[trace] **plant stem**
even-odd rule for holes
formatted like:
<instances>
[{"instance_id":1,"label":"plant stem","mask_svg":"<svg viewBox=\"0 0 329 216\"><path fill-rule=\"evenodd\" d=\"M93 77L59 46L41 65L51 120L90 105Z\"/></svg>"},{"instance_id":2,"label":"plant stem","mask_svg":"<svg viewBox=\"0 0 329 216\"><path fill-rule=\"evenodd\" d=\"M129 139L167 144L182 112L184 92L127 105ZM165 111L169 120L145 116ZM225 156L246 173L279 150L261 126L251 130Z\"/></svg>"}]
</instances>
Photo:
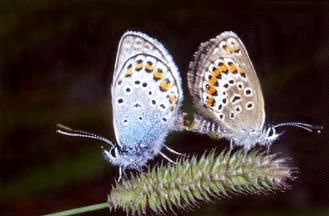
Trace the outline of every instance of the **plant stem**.
<instances>
[{"instance_id":1,"label":"plant stem","mask_svg":"<svg viewBox=\"0 0 329 216\"><path fill-rule=\"evenodd\" d=\"M55 213L43 215L46 216L63 216L74 215L88 212L102 209L107 208L109 207L109 203L107 202L104 203L96 204L83 207L81 207L73 209L63 211Z\"/></svg>"}]
</instances>

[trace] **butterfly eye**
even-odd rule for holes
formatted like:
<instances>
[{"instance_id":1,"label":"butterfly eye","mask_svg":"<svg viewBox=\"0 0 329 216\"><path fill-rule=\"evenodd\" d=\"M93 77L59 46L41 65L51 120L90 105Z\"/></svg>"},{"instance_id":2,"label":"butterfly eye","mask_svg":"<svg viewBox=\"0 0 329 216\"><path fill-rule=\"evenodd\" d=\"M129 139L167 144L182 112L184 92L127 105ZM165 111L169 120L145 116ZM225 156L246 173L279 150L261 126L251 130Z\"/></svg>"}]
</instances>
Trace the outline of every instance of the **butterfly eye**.
<instances>
[{"instance_id":1,"label":"butterfly eye","mask_svg":"<svg viewBox=\"0 0 329 216\"><path fill-rule=\"evenodd\" d=\"M267 135L268 133L268 137L270 137L274 135L275 133L275 129L273 128L269 128L268 131Z\"/></svg>"},{"instance_id":2,"label":"butterfly eye","mask_svg":"<svg viewBox=\"0 0 329 216\"><path fill-rule=\"evenodd\" d=\"M117 156L117 152L118 154L117 149L116 147L110 149L110 153L115 159Z\"/></svg>"}]
</instances>

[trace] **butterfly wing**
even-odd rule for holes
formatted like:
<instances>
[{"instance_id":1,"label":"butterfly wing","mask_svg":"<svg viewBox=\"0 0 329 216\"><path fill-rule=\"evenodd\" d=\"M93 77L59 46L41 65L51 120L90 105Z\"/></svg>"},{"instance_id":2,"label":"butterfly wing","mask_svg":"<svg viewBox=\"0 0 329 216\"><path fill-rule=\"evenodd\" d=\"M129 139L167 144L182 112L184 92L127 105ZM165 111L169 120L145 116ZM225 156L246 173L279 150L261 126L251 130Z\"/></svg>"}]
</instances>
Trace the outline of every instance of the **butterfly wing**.
<instances>
[{"instance_id":1,"label":"butterfly wing","mask_svg":"<svg viewBox=\"0 0 329 216\"><path fill-rule=\"evenodd\" d=\"M236 34L232 32L224 32L207 42L200 45L199 50L195 53L193 62L190 63L190 69L188 73L188 84L189 90L193 98L194 103L202 115L219 124L222 130L228 131L232 133L238 133L242 130L258 130L262 129L265 121L264 102L260 84L256 73L250 60L247 52L243 44Z\"/></svg>"},{"instance_id":2,"label":"butterfly wing","mask_svg":"<svg viewBox=\"0 0 329 216\"><path fill-rule=\"evenodd\" d=\"M152 147L162 142L165 137L174 126L183 97L183 93L181 85L181 79L177 68L167 50L156 40L142 33L129 31L124 34L121 39L118 48L111 90L112 98L114 128L118 143L122 147L134 149L148 147Z\"/></svg>"}]
</instances>

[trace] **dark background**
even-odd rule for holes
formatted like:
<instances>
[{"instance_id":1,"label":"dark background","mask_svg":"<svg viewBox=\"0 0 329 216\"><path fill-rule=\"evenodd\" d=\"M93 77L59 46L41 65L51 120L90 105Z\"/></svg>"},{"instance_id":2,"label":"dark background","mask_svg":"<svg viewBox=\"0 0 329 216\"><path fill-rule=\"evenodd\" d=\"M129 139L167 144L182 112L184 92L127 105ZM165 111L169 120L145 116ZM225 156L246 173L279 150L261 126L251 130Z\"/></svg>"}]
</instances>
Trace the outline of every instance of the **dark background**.
<instances>
[{"instance_id":1,"label":"dark background","mask_svg":"<svg viewBox=\"0 0 329 216\"><path fill-rule=\"evenodd\" d=\"M184 106L185 111L192 113L192 107L186 84L186 71L193 54L201 43L227 30L236 32L245 44L259 76L264 93L268 123L274 123L295 120L324 125L326 129L319 136L299 129L288 129L284 136L272 146L272 152L282 152L282 156L292 158L291 164L299 168L298 180L291 183L291 190L267 195L245 196L203 205L189 215L314 215L329 214L329 157L328 134L329 29L329 3L246 2L242 4L208 2L204 0L196 2L163 1L156 4L152 1L111 1L107 0L91 1L31 1L5 0L0 3L0 193L0 215L38 215L98 203L104 202L118 173L116 168L110 165L103 159L99 142L62 136L55 133L55 126L58 122L77 128L97 133L115 140L112 124L110 97L110 86L118 41L126 30L142 31L162 42L172 55L182 74L186 100ZM201 153L206 149L226 147L227 141L216 141L201 135L186 133L176 133L168 137L167 143L176 150L190 154ZM92 215L109 215L108 210L102 210ZM154 165L162 159L158 157L150 164Z\"/></svg>"}]
</instances>

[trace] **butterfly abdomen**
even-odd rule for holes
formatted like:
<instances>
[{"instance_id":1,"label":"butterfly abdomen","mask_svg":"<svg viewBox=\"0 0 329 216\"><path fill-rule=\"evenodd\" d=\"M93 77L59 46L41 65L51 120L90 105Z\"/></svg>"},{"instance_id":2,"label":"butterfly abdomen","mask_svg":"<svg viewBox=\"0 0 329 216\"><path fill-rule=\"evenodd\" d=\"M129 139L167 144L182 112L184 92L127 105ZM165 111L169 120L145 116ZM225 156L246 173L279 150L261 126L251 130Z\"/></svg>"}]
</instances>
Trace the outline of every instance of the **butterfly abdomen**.
<instances>
[{"instance_id":1,"label":"butterfly abdomen","mask_svg":"<svg viewBox=\"0 0 329 216\"><path fill-rule=\"evenodd\" d=\"M220 129L219 125L214 122L204 118L198 115L194 115L194 118L190 125L188 126L188 130L194 132L200 133L202 134L206 134L214 138L219 139L220 137L220 133L221 129Z\"/></svg>"}]
</instances>

